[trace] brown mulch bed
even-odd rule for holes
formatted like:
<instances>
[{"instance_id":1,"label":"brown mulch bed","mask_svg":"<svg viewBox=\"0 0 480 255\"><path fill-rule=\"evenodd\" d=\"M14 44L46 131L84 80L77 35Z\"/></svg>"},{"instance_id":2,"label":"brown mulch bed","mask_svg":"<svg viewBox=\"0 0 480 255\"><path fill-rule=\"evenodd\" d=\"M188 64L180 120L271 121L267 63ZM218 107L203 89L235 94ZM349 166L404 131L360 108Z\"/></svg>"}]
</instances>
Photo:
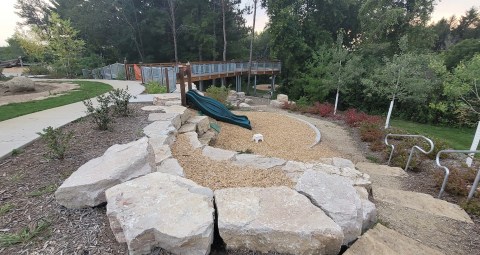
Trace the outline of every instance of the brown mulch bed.
<instances>
[{"instance_id":1,"label":"brown mulch bed","mask_svg":"<svg viewBox=\"0 0 480 255\"><path fill-rule=\"evenodd\" d=\"M49 226L38 234L32 239L18 244L5 247L0 241L0 254L30 254L34 251L38 254L123 254L127 252L126 245L117 243L110 229L106 215L105 206L79 210L66 209L55 202L54 191L72 172L92 158L101 156L107 148L113 145L131 142L143 136L142 128L148 124L147 119L148 114L140 109L143 105L135 104L131 106L132 112L130 117L117 118L110 131L99 131L87 117L66 125L61 129L67 132L72 130L75 134L70 147L64 160L50 160L44 157L47 151L45 143L40 139L23 149L19 155L8 157L0 162L0 207L8 205L12 208L7 212L0 215L0 234L8 234L19 233L25 229L34 230L38 223L44 221L48 222Z\"/></svg>"}]
</instances>

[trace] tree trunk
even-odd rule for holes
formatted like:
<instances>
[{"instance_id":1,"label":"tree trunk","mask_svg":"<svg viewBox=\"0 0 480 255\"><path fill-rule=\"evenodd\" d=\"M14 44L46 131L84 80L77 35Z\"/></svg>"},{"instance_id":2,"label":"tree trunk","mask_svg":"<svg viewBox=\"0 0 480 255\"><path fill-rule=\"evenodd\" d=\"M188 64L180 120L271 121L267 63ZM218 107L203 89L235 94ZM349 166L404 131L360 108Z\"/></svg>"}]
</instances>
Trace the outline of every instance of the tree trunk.
<instances>
[{"instance_id":1,"label":"tree trunk","mask_svg":"<svg viewBox=\"0 0 480 255\"><path fill-rule=\"evenodd\" d=\"M257 0L254 0L254 11L253 22L251 39L250 43L250 47L249 66L248 78L247 87L247 95L249 95L250 85L251 71L253 47L253 42L255 34L255 30L256 14Z\"/></svg>"},{"instance_id":2,"label":"tree trunk","mask_svg":"<svg viewBox=\"0 0 480 255\"><path fill-rule=\"evenodd\" d=\"M395 95L394 95L390 104L389 110L387 116L386 122L385 125L385 129L389 128L391 114L393 109L395 97Z\"/></svg>"},{"instance_id":3,"label":"tree trunk","mask_svg":"<svg viewBox=\"0 0 480 255\"><path fill-rule=\"evenodd\" d=\"M222 14L223 32L223 38L224 42L223 51L223 61L226 62L227 40L226 31L225 10L226 3L224 2L229 0L222 0ZM221 83L223 87L225 84L225 78L222 78Z\"/></svg>"},{"instance_id":4,"label":"tree trunk","mask_svg":"<svg viewBox=\"0 0 480 255\"><path fill-rule=\"evenodd\" d=\"M337 87L336 95L335 104L334 111L334 115L336 115L338 103L339 95L339 87Z\"/></svg>"},{"instance_id":5,"label":"tree trunk","mask_svg":"<svg viewBox=\"0 0 480 255\"><path fill-rule=\"evenodd\" d=\"M173 36L174 47L175 63L178 63L177 44L176 26L175 13L175 0L168 0L169 7L170 11L171 27Z\"/></svg>"}]
</instances>

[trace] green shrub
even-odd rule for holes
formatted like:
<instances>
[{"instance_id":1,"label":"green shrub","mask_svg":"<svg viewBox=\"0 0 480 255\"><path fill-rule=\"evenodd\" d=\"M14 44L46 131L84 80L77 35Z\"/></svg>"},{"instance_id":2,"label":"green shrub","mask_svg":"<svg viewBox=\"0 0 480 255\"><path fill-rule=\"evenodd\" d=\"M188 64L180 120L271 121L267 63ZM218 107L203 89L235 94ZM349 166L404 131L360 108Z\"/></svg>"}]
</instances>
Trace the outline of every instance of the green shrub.
<instances>
[{"instance_id":1,"label":"green shrub","mask_svg":"<svg viewBox=\"0 0 480 255\"><path fill-rule=\"evenodd\" d=\"M145 84L146 92L149 94L160 94L167 93L167 88L166 86L162 86L159 82L154 81L150 81Z\"/></svg>"},{"instance_id":2,"label":"green shrub","mask_svg":"<svg viewBox=\"0 0 480 255\"><path fill-rule=\"evenodd\" d=\"M126 80L126 75L124 70L120 71L117 75L116 80Z\"/></svg>"},{"instance_id":3,"label":"green shrub","mask_svg":"<svg viewBox=\"0 0 480 255\"><path fill-rule=\"evenodd\" d=\"M132 95L128 93L128 87L127 90L121 89L115 89L109 92L109 96L113 104L114 113L121 116L128 116L129 114L129 109L128 107L129 101L132 97Z\"/></svg>"},{"instance_id":4,"label":"green shrub","mask_svg":"<svg viewBox=\"0 0 480 255\"><path fill-rule=\"evenodd\" d=\"M24 68L23 74L38 75L46 75L50 74L50 72L46 65L32 65L25 69Z\"/></svg>"},{"instance_id":5,"label":"green shrub","mask_svg":"<svg viewBox=\"0 0 480 255\"><path fill-rule=\"evenodd\" d=\"M447 192L453 195L463 196L467 196L469 192L468 186L472 184L476 176L476 172L475 169L469 168L464 169L455 167L449 167L450 173L445 190ZM437 187L441 188L445 176L443 171L436 171L434 175L435 182Z\"/></svg>"},{"instance_id":6,"label":"green shrub","mask_svg":"<svg viewBox=\"0 0 480 255\"><path fill-rule=\"evenodd\" d=\"M111 115L110 116L110 111L109 104L111 103L111 99L110 96L107 96L101 95L96 97L97 100L99 104L98 107L94 107L92 102L90 99L88 100L83 101L83 102L87 109L87 113L91 116L93 123L95 123L100 130L107 130L109 127L110 123L112 123L113 119Z\"/></svg>"},{"instance_id":7,"label":"green shrub","mask_svg":"<svg viewBox=\"0 0 480 255\"><path fill-rule=\"evenodd\" d=\"M228 89L224 86L219 87L213 86L209 86L211 87L207 88L206 92L208 96L224 104L226 104L226 102L228 95Z\"/></svg>"},{"instance_id":8,"label":"green shrub","mask_svg":"<svg viewBox=\"0 0 480 255\"><path fill-rule=\"evenodd\" d=\"M472 200L469 202L465 202L467 201L462 202L460 205L465 211L471 214L478 216L480 216L480 202L477 200Z\"/></svg>"},{"instance_id":9,"label":"green shrub","mask_svg":"<svg viewBox=\"0 0 480 255\"><path fill-rule=\"evenodd\" d=\"M59 129L55 129L50 126L43 129L43 133L38 133L41 137L46 143L49 150L49 157L51 158L64 159L67 149L73 136L73 132L71 131L67 133L61 132L63 131Z\"/></svg>"}]
</instances>

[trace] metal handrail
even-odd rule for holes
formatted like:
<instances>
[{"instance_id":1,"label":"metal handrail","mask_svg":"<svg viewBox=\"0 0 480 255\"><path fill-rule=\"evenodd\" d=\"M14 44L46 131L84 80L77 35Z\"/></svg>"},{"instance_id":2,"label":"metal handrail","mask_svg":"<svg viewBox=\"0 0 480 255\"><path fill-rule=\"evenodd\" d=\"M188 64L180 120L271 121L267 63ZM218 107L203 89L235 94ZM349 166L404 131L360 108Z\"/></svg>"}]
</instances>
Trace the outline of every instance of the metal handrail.
<instances>
[{"instance_id":1,"label":"metal handrail","mask_svg":"<svg viewBox=\"0 0 480 255\"><path fill-rule=\"evenodd\" d=\"M431 147L429 151L426 151L420 147L416 145L413 146L410 152L410 154L406 165L404 171L407 171L408 168L410 163L415 149L416 149L425 154L427 154L431 153L434 149L434 144L432 140L424 136L420 135L415 135L395 134L390 134L392 133L385 135L385 143L386 145L391 147L391 151L387 165L388 164L389 166L394 152L395 147L393 144L389 144L388 141L388 137L409 137L422 138L427 141L430 145L430 147Z\"/></svg>"},{"instance_id":2,"label":"metal handrail","mask_svg":"<svg viewBox=\"0 0 480 255\"><path fill-rule=\"evenodd\" d=\"M437 166L443 168L445 171L445 175L440 192L439 193L438 198L441 198L446 186L450 172L450 171L447 167L440 164L440 154L445 153L458 153L471 154L475 154L480 153L480 151L478 150L442 150L437 153L436 158L436 162ZM478 185L480 180L480 171L478 171L475 179L467 198L467 202L469 202L473 196Z\"/></svg>"}]
</instances>

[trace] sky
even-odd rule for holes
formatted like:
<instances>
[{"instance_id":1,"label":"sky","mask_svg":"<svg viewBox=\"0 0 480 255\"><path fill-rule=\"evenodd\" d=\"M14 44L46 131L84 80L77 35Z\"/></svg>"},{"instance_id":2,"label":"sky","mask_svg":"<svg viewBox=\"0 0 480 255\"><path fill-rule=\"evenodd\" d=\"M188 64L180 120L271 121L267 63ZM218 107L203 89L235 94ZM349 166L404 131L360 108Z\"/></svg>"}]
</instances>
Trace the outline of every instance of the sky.
<instances>
[{"instance_id":1,"label":"sky","mask_svg":"<svg viewBox=\"0 0 480 255\"><path fill-rule=\"evenodd\" d=\"M0 46L7 46L6 40L14 34L15 29L17 22L21 19L15 14L14 5L17 0L0 0ZM460 16L473 6L480 7L478 0L441 0L437 5L431 19L435 21L445 17L449 17L453 15ZM260 4L258 4L255 31L262 31L268 21L268 17L266 14L265 9L260 8ZM245 16L248 26L253 25L253 13ZM249 5L253 6L253 0L242 0L242 5Z\"/></svg>"}]
</instances>

